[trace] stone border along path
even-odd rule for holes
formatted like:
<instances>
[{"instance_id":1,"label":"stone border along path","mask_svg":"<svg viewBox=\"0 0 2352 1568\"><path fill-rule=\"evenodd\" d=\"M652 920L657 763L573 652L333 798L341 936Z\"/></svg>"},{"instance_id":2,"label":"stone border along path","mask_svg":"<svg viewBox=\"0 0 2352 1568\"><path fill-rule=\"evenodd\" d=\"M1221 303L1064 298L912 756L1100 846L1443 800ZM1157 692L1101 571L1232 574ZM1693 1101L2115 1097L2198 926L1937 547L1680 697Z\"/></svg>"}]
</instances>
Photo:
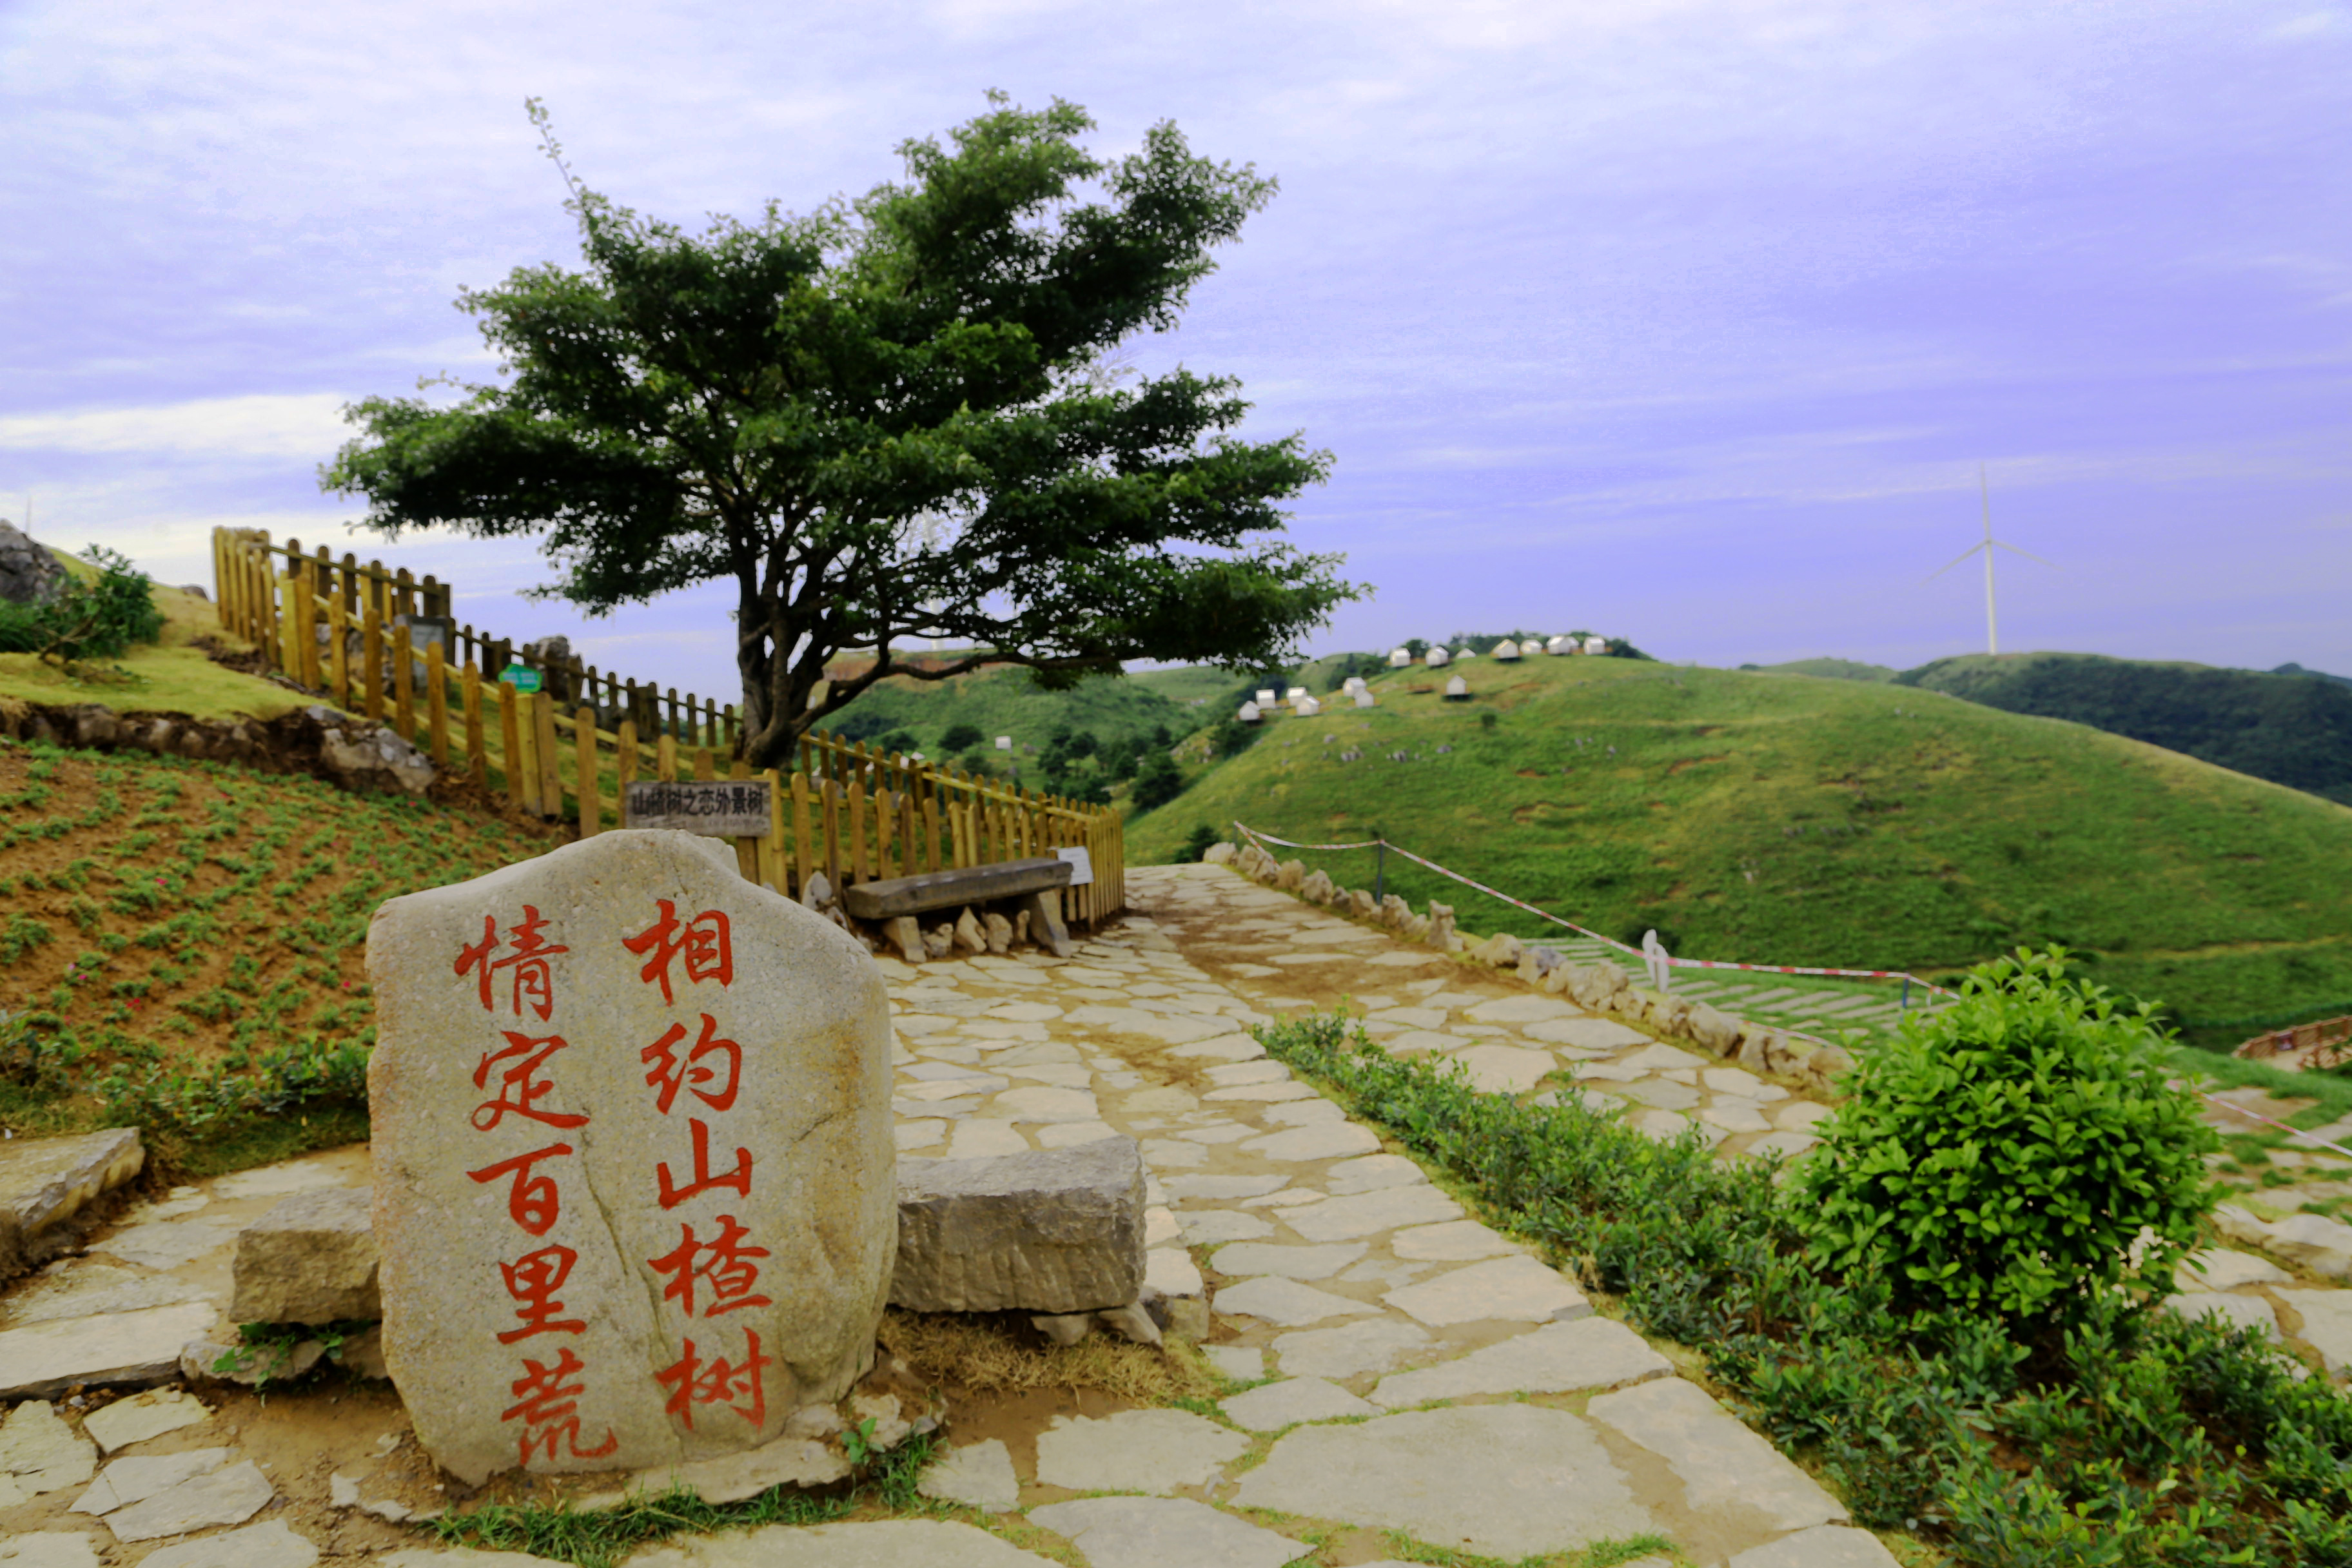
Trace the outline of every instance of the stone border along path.
<instances>
[{"instance_id":1,"label":"stone border along path","mask_svg":"<svg viewBox=\"0 0 2352 1568\"><path fill-rule=\"evenodd\" d=\"M1249 1388L1221 1401L1223 1421L1172 1408L1056 1417L1031 1439L964 1441L927 1471L924 1491L1062 1536L1094 1568L1356 1563L1381 1557L1391 1529L1433 1545L1506 1559L1657 1532L1675 1546L1641 1567L1843 1568L1895 1561L1830 1495L1526 1249L1467 1215L1420 1170L1268 1058L1246 1030L1276 1016L1348 1004L1391 1049L1450 1054L1490 1090L1605 1096L1654 1137L1698 1126L1727 1159L1764 1147L1802 1152L1825 1105L1533 989L1517 976L1415 947L1213 866L1130 870L1131 911L1061 962L1034 954L883 965L897 1024L897 1140L908 1153L952 1156L1056 1147L1122 1131L1139 1139L1150 1171L1151 1281L1173 1296L1210 1297L1209 1360ZM384 1384L340 1384L327 1396L154 1393L78 1416L68 1402L22 1401L0 1427L0 1563L9 1567L310 1568L320 1552L396 1568L535 1568L529 1558L436 1552L385 1522L387 1492L430 1498L432 1486L394 1397ZM365 1182L364 1151L352 1149L196 1184L131 1212L90 1250L0 1292L0 1352L19 1328L94 1331L155 1311L211 1314L226 1298L228 1244L243 1222L289 1191ZM1046 1560L966 1523L899 1521L675 1538L629 1558L632 1568L1039 1564ZM2340 1367L2352 1291L2312 1289L2247 1253L2213 1252L2206 1310L2271 1316ZM99 1473L124 1508L167 1513L191 1533L123 1542L89 1513L66 1511ZM288 1426L332 1400L340 1426ZM1566 1068L1575 1088L1538 1087Z\"/></svg>"}]
</instances>

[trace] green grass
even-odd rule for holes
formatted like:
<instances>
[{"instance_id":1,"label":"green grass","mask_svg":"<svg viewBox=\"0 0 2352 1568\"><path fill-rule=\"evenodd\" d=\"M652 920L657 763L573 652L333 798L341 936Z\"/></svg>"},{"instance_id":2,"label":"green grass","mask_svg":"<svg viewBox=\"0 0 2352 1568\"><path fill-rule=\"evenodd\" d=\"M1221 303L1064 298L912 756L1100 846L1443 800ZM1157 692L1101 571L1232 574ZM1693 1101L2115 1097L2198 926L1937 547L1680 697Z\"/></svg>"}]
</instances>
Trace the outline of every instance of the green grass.
<instances>
[{"instance_id":1,"label":"green grass","mask_svg":"<svg viewBox=\"0 0 2352 1568\"><path fill-rule=\"evenodd\" d=\"M28 653L0 653L0 698L56 706L99 702L120 711L177 713L215 720L247 715L266 721L313 700L296 691L217 665L193 643L199 637L213 636L236 651L246 646L221 634L213 605L176 588L156 584L152 601L164 618L163 635L158 644L134 646L118 658L89 661L73 675ZM95 574L87 563L60 557L79 577Z\"/></svg>"},{"instance_id":2,"label":"green grass","mask_svg":"<svg viewBox=\"0 0 2352 1568\"><path fill-rule=\"evenodd\" d=\"M1388 671L1372 679L1380 707L1271 721L1255 747L1199 771L1184 795L1129 823L1130 862L1162 862L1202 823L1229 835L1232 820L1310 843L1385 836L1442 863L1622 941L1655 927L1674 952L1724 960L1946 973L2022 943L2064 942L2103 984L2172 1004L2188 1020L2277 1016L2301 1005L2352 995L2352 937L2339 916L2352 877L2352 810L2074 723L2016 715L1894 685L1583 658L1465 665L1473 700L1446 703L1433 671ZM1538 923L1390 856L1387 886L1419 905L1434 897L1456 906L1465 931L1534 933ZM1373 852L1305 856L1348 887L1371 886Z\"/></svg>"}]
</instances>

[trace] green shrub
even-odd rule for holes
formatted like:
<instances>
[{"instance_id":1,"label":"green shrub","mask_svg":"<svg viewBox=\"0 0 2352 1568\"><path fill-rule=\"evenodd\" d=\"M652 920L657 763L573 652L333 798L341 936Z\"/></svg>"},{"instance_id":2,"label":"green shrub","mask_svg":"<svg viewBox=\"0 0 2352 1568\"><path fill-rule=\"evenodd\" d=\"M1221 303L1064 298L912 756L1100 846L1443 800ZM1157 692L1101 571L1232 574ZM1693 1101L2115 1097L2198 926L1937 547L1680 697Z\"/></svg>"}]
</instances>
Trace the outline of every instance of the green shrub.
<instances>
[{"instance_id":1,"label":"green shrub","mask_svg":"<svg viewBox=\"0 0 2352 1568\"><path fill-rule=\"evenodd\" d=\"M1133 788L1133 803L1138 812L1150 811L1177 797L1185 788L1185 781L1173 760L1166 752L1155 751L1145 757L1138 770Z\"/></svg>"},{"instance_id":2,"label":"green shrub","mask_svg":"<svg viewBox=\"0 0 2352 1568\"><path fill-rule=\"evenodd\" d=\"M0 651L34 653L62 659L117 657L135 643L152 643L160 639L163 619L152 603L152 583L120 553L93 543L82 555L100 571L95 582L69 581L53 600L31 605L0 604Z\"/></svg>"},{"instance_id":3,"label":"green shrub","mask_svg":"<svg viewBox=\"0 0 2352 1568\"><path fill-rule=\"evenodd\" d=\"M2146 1006L2126 1013L2099 987L2064 978L2063 951L2021 952L1971 971L1955 1006L1911 1015L1892 1045L1868 1055L1845 1081L1849 1096L1795 1186L1814 1256L1841 1273L1885 1272L1900 1309L1937 1314L1991 1312L2047 1332L2075 1320L2084 1304L2119 1283L2160 1299L2215 1194L2201 1158L2220 1146L2187 1093L2168 1086L2163 1040Z\"/></svg>"}]
</instances>

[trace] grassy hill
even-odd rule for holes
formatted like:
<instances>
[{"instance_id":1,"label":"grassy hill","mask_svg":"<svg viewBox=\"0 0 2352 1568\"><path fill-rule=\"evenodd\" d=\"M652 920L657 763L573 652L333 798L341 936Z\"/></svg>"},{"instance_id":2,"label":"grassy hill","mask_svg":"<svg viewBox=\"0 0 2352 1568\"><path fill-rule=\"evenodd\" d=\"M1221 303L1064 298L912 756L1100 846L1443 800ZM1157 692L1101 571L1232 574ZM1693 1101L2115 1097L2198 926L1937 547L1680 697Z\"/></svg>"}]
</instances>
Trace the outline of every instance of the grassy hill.
<instances>
[{"instance_id":1,"label":"grassy hill","mask_svg":"<svg viewBox=\"0 0 2352 1568\"><path fill-rule=\"evenodd\" d=\"M2154 744L2248 774L2352 804L2352 685L2305 673L2282 674L2073 654L2032 653L2003 656L1968 656L1939 660L1895 678L1904 686L1942 691L2005 710L2068 720Z\"/></svg>"},{"instance_id":2,"label":"grassy hill","mask_svg":"<svg viewBox=\"0 0 2352 1568\"><path fill-rule=\"evenodd\" d=\"M1962 965L2021 942L2065 942L2105 983L2171 1003L2190 1018L2266 1016L2352 995L2352 938L2340 917L2352 879L2352 809L2081 725L2021 715L1891 684L1586 658L1468 665L1472 701L1445 702L1427 671L1390 671L1373 679L1380 708L1274 721L1250 751L1205 769L1176 801L1130 823L1130 853L1139 864L1169 857L1198 826L1243 821L1304 842L1364 838L1372 831L1592 928L1628 939L1655 926L1675 952L1728 960L1935 971ZM1389 885L1418 902L1433 895L1457 905L1468 930L1535 931L1536 923L1391 857ZM1307 856L1350 885L1370 886L1371 854Z\"/></svg>"}]
</instances>

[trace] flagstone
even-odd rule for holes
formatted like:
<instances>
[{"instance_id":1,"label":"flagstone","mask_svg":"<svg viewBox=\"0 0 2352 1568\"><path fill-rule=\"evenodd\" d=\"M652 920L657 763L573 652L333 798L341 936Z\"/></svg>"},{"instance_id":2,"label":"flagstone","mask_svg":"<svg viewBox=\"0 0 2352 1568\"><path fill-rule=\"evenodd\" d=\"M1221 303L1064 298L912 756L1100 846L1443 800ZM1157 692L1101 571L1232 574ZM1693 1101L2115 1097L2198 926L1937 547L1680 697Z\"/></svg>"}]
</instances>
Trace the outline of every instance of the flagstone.
<instances>
[{"instance_id":1,"label":"flagstone","mask_svg":"<svg viewBox=\"0 0 2352 1568\"><path fill-rule=\"evenodd\" d=\"M241 1524L270 1502L275 1490L253 1461L248 1460L201 1474L105 1514L104 1521L119 1542L129 1543L182 1534L211 1526Z\"/></svg>"},{"instance_id":2,"label":"flagstone","mask_svg":"<svg viewBox=\"0 0 2352 1568\"><path fill-rule=\"evenodd\" d=\"M1376 1407L1327 1380L1312 1377L1297 1377L1261 1386L1220 1401L1220 1406L1235 1424L1253 1431L1274 1431L1303 1422L1315 1422L1377 1415Z\"/></svg>"},{"instance_id":3,"label":"flagstone","mask_svg":"<svg viewBox=\"0 0 2352 1568\"><path fill-rule=\"evenodd\" d=\"M988 1531L960 1522L917 1519L807 1526L774 1525L751 1531L675 1537L623 1559L621 1568L1059 1568L1051 1560L1016 1548Z\"/></svg>"},{"instance_id":4,"label":"flagstone","mask_svg":"<svg viewBox=\"0 0 2352 1568\"><path fill-rule=\"evenodd\" d=\"M1524 1025L1585 1017L1583 1010L1552 996L1528 994L1509 996L1483 1002L1467 1009L1467 1017L1482 1023Z\"/></svg>"},{"instance_id":5,"label":"flagstone","mask_svg":"<svg viewBox=\"0 0 2352 1568\"><path fill-rule=\"evenodd\" d=\"M1524 1252L1525 1248L1478 1221L1465 1219L1400 1230L1390 1237L1390 1247L1399 1258L1418 1261L1468 1261Z\"/></svg>"},{"instance_id":6,"label":"flagstone","mask_svg":"<svg viewBox=\"0 0 2352 1568\"><path fill-rule=\"evenodd\" d=\"M320 1558L318 1547L280 1521L273 1521L215 1535L175 1543L155 1550L141 1561L143 1568L310 1568Z\"/></svg>"},{"instance_id":7,"label":"flagstone","mask_svg":"<svg viewBox=\"0 0 2352 1568\"><path fill-rule=\"evenodd\" d=\"M1231 1200L1271 1194L1285 1187L1291 1178L1281 1174L1212 1175L1172 1175L1162 1184L1171 1198L1187 1202Z\"/></svg>"},{"instance_id":8,"label":"flagstone","mask_svg":"<svg viewBox=\"0 0 2352 1568\"><path fill-rule=\"evenodd\" d=\"M1254 1240L1274 1235L1273 1223L1255 1215L1231 1210L1190 1210L1178 1217L1186 1242L1192 1245L1213 1245L1225 1242Z\"/></svg>"},{"instance_id":9,"label":"flagstone","mask_svg":"<svg viewBox=\"0 0 2352 1568\"><path fill-rule=\"evenodd\" d=\"M1350 1121L1315 1123L1265 1135L1239 1144L1240 1150L1257 1154L1270 1162L1300 1163L1375 1152L1381 1147L1378 1137L1369 1129Z\"/></svg>"},{"instance_id":10,"label":"flagstone","mask_svg":"<svg viewBox=\"0 0 2352 1568\"><path fill-rule=\"evenodd\" d=\"M0 1568L100 1568L98 1542L87 1533L71 1531L23 1531L11 1537L0 1538Z\"/></svg>"},{"instance_id":11,"label":"flagstone","mask_svg":"<svg viewBox=\"0 0 2352 1568\"><path fill-rule=\"evenodd\" d=\"M1341 1122L1347 1120L1344 1110L1333 1101L1318 1097L1265 1107L1260 1119L1267 1127L1293 1127Z\"/></svg>"},{"instance_id":12,"label":"flagstone","mask_svg":"<svg viewBox=\"0 0 2352 1568\"><path fill-rule=\"evenodd\" d=\"M1359 1424L1302 1426L1278 1440L1264 1462L1242 1476L1234 1504L1400 1531L1433 1546L1509 1559L1574 1551L1596 1541L1648 1533L1658 1526L1590 1426L1574 1415L1537 1405L1504 1404L1398 1414Z\"/></svg>"},{"instance_id":13,"label":"flagstone","mask_svg":"<svg viewBox=\"0 0 2352 1568\"><path fill-rule=\"evenodd\" d=\"M1635 1331L1610 1318L1588 1317L1577 1321L1551 1323L1455 1359L1383 1378L1370 1394L1373 1403L1391 1408L1481 1394L1552 1394L1611 1388L1673 1374L1673 1365Z\"/></svg>"},{"instance_id":14,"label":"flagstone","mask_svg":"<svg viewBox=\"0 0 2352 1568\"><path fill-rule=\"evenodd\" d=\"M1741 1552L1729 1559L1725 1568L1901 1568L1897 1559L1868 1531L1840 1525L1820 1525L1787 1535L1776 1541Z\"/></svg>"},{"instance_id":15,"label":"flagstone","mask_svg":"<svg viewBox=\"0 0 2352 1568\"><path fill-rule=\"evenodd\" d=\"M998 1439L992 1438L947 1449L923 1470L916 1489L920 1496L959 1503L993 1513L1006 1512L1017 1507L1020 1485L1007 1446Z\"/></svg>"},{"instance_id":16,"label":"flagstone","mask_svg":"<svg viewBox=\"0 0 2352 1568\"><path fill-rule=\"evenodd\" d=\"M1433 1328L1481 1321L1547 1321L1588 1316L1592 1309L1584 1295L1559 1275L1532 1257L1521 1256L1467 1265L1425 1281L1389 1291L1382 1300Z\"/></svg>"},{"instance_id":17,"label":"flagstone","mask_svg":"<svg viewBox=\"0 0 2352 1568\"><path fill-rule=\"evenodd\" d=\"M1664 1458L1684 1486L1687 1505L1697 1510L1738 1505L1770 1521L1774 1528L1789 1531L1846 1521L1846 1510L1803 1471L1696 1386L1678 1377L1667 1377L1596 1397L1587 1407L1587 1415Z\"/></svg>"},{"instance_id":18,"label":"flagstone","mask_svg":"<svg viewBox=\"0 0 2352 1568\"><path fill-rule=\"evenodd\" d=\"M1614 1049L1645 1043L1652 1037L1638 1029L1614 1020L1597 1017L1563 1017L1526 1025L1521 1031L1529 1038L1551 1045L1583 1049Z\"/></svg>"},{"instance_id":19,"label":"flagstone","mask_svg":"<svg viewBox=\"0 0 2352 1568\"><path fill-rule=\"evenodd\" d=\"M0 1424L0 1509L10 1508L41 1495L88 1482L95 1472L97 1449L89 1438L73 1430L47 1400L27 1400L17 1405Z\"/></svg>"},{"instance_id":20,"label":"flagstone","mask_svg":"<svg viewBox=\"0 0 2352 1568\"><path fill-rule=\"evenodd\" d=\"M1203 1504L1185 1500L1108 1497L1051 1504L1030 1510L1030 1522L1070 1539L1090 1568L1277 1568L1311 1553L1307 1545Z\"/></svg>"},{"instance_id":21,"label":"flagstone","mask_svg":"<svg viewBox=\"0 0 2352 1568\"><path fill-rule=\"evenodd\" d=\"M1335 1379L1386 1372L1424 1357L1435 1344L1431 1335L1414 1324L1384 1316L1330 1329L1307 1330L1277 1336L1271 1345L1281 1371L1288 1376L1311 1375Z\"/></svg>"},{"instance_id":22,"label":"flagstone","mask_svg":"<svg viewBox=\"0 0 2352 1568\"><path fill-rule=\"evenodd\" d=\"M102 1452L110 1454L134 1444L207 1420L212 1412L197 1397L180 1390L152 1390L117 1401L89 1413L83 1419L83 1429Z\"/></svg>"},{"instance_id":23,"label":"flagstone","mask_svg":"<svg viewBox=\"0 0 2352 1568\"><path fill-rule=\"evenodd\" d=\"M1218 1290L1213 1306L1221 1315L1244 1315L1257 1318L1281 1327L1297 1328L1320 1322L1337 1316L1378 1313L1378 1306L1315 1288L1294 1279L1271 1275L1254 1277Z\"/></svg>"},{"instance_id":24,"label":"flagstone","mask_svg":"<svg viewBox=\"0 0 2352 1568\"><path fill-rule=\"evenodd\" d=\"M1207 1486L1249 1446L1246 1438L1200 1415L1175 1409L1150 1408L1127 1411L1104 1418L1058 1416L1037 1438L1036 1481L1079 1491L1134 1491L1163 1496L1183 1488Z\"/></svg>"},{"instance_id":25,"label":"flagstone","mask_svg":"<svg viewBox=\"0 0 2352 1568\"><path fill-rule=\"evenodd\" d=\"M1417 1163L1404 1156L1380 1152L1345 1161L1328 1167L1325 1173L1327 1188L1335 1195L1347 1195L1394 1186L1425 1184L1428 1177Z\"/></svg>"},{"instance_id":26,"label":"flagstone","mask_svg":"<svg viewBox=\"0 0 2352 1568\"><path fill-rule=\"evenodd\" d=\"M1289 1279L1309 1280L1329 1278L1364 1256L1368 1247L1361 1242L1301 1246L1240 1241L1220 1247L1211 1258L1212 1266L1220 1273L1237 1278L1256 1275L1278 1275Z\"/></svg>"},{"instance_id":27,"label":"flagstone","mask_svg":"<svg viewBox=\"0 0 2352 1568\"><path fill-rule=\"evenodd\" d=\"M1283 1220L1307 1240L1318 1242L1353 1239L1386 1230L1458 1219L1464 1215L1459 1204L1434 1187L1425 1184L1379 1189L1329 1198L1326 1202L1286 1212Z\"/></svg>"},{"instance_id":28,"label":"flagstone","mask_svg":"<svg viewBox=\"0 0 2352 1568\"><path fill-rule=\"evenodd\" d=\"M1516 1094L1533 1089L1558 1068L1549 1053L1504 1045L1480 1045L1456 1053L1453 1059L1463 1064L1474 1088L1481 1092Z\"/></svg>"}]
</instances>

